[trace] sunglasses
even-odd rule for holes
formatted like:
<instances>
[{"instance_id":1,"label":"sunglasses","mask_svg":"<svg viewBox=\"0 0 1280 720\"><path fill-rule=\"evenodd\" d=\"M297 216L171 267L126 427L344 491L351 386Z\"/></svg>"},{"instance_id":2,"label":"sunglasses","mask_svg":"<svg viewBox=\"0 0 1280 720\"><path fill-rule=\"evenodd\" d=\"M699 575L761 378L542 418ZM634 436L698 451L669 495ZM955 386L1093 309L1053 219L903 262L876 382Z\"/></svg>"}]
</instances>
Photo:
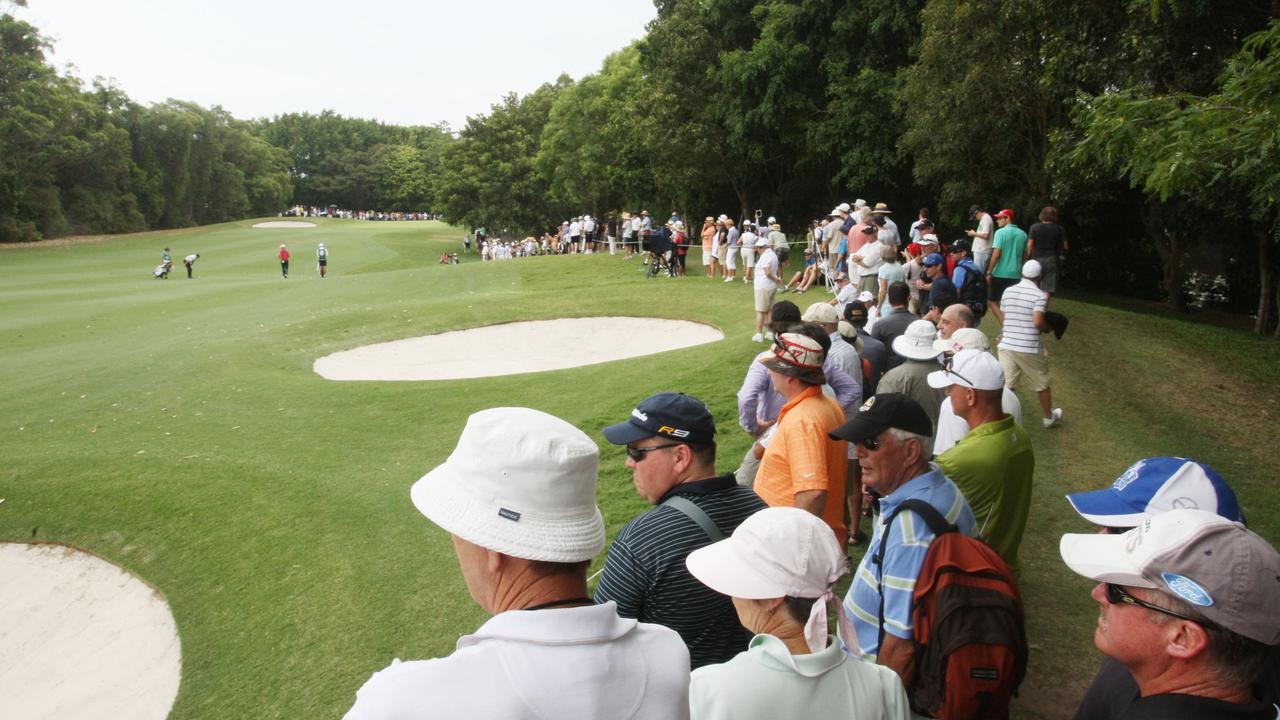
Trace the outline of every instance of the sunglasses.
<instances>
[{"instance_id":1,"label":"sunglasses","mask_svg":"<svg viewBox=\"0 0 1280 720\"><path fill-rule=\"evenodd\" d=\"M880 442L872 436L855 441L859 445L860 445L869 451L873 451L877 450L882 446Z\"/></svg>"},{"instance_id":2,"label":"sunglasses","mask_svg":"<svg viewBox=\"0 0 1280 720\"><path fill-rule=\"evenodd\" d=\"M639 448L628 446L625 449L627 456L635 462L640 462L644 460L648 453L658 450L676 447L683 443L670 443L666 444L643 448Z\"/></svg>"},{"instance_id":3,"label":"sunglasses","mask_svg":"<svg viewBox=\"0 0 1280 720\"><path fill-rule=\"evenodd\" d=\"M959 373L954 370L954 355L950 355L945 361L943 367L944 372L949 375L953 375L966 383L969 387L973 387L974 383Z\"/></svg>"},{"instance_id":4,"label":"sunglasses","mask_svg":"<svg viewBox=\"0 0 1280 720\"><path fill-rule=\"evenodd\" d=\"M1196 623L1203 626L1215 628L1220 627L1210 621L1192 617L1146 602L1135 597L1118 584L1105 583L1105 595L1108 602L1113 605L1124 603L1141 607L1177 618Z\"/></svg>"}]
</instances>

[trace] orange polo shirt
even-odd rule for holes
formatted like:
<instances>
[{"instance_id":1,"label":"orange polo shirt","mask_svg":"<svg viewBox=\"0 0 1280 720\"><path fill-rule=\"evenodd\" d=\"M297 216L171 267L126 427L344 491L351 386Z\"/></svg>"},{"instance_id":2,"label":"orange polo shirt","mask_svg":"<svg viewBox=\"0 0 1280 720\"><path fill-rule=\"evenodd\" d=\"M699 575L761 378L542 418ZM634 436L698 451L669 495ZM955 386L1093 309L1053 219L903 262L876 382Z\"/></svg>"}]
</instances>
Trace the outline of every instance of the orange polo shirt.
<instances>
[{"instance_id":1,"label":"orange polo shirt","mask_svg":"<svg viewBox=\"0 0 1280 720\"><path fill-rule=\"evenodd\" d=\"M754 485L755 492L770 506L794 506L796 493L817 490L828 491L821 518L833 529L842 548L845 544L848 530L845 521L845 492L847 465L847 442L828 438L828 433L846 422L844 412L836 401L823 395L819 386L811 386L781 408L775 433L763 457Z\"/></svg>"}]
</instances>

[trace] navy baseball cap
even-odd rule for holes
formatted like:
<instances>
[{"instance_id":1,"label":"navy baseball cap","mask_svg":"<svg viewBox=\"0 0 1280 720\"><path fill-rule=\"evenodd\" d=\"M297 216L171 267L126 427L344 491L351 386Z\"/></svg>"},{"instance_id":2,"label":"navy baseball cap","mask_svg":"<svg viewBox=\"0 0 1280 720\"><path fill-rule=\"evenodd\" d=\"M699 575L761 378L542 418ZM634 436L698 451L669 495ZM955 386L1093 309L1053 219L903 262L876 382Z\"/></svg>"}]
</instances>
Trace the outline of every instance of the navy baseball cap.
<instances>
[{"instance_id":1,"label":"navy baseball cap","mask_svg":"<svg viewBox=\"0 0 1280 720\"><path fill-rule=\"evenodd\" d=\"M1228 520L1245 523L1235 494L1222 477L1209 467L1189 459L1174 457L1152 457L1134 463L1108 487L1099 490L1065 495L1067 499L1082 517L1097 525L1112 527L1135 527L1154 516L1175 509L1196 509L1215 513Z\"/></svg>"},{"instance_id":2,"label":"navy baseball cap","mask_svg":"<svg viewBox=\"0 0 1280 720\"><path fill-rule=\"evenodd\" d=\"M922 264L927 267L942 265L944 260L941 254L935 252L929 254L923 259Z\"/></svg>"},{"instance_id":3,"label":"navy baseball cap","mask_svg":"<svg viewBox=\"0 0 1280 720\"><path fill-rule=\"evenodd\" d=\"M931 419L919 403L907 395L898 393L882 393L868 399L846 423L829 433L830 439L843 440L855 442L874 437L891 428L896 428L927 437L933 435L933 427Z\"/></svg>"},{"instance_id":4,"label":"navy baseball cap","mask_svg":"<svg viewBox=\"0 0 1280 720\"><path fill-rule=\"evenodd\" d=\"M651 437L665 437L682 442L700 445L713 443L716 430L712 414L702 401L682 393L661 392L644 399L632 410L628 420L603 428L603 435L611 444L624 445Z\"/></svg>"}]
</instances>

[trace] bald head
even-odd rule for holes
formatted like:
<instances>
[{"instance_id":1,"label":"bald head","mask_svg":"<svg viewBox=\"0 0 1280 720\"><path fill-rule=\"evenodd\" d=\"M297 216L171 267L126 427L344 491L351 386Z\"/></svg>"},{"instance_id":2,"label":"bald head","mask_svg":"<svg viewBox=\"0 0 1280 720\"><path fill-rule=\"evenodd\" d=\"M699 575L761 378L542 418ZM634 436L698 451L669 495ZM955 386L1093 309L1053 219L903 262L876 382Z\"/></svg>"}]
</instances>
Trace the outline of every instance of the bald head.
<instances>
[{"instance_id":1,"label":"bald head","mask_svg":"<svg viewBox=\"0 0 1280 720\"><path fill-rule=\"evenodd\" d=\"M947 306L943 311L939 320L939 328L942 339L950 339L953 333L958 329L975 327L976 319L971 309L963 303L957 303Z\"/></svg>"}]
</instances>

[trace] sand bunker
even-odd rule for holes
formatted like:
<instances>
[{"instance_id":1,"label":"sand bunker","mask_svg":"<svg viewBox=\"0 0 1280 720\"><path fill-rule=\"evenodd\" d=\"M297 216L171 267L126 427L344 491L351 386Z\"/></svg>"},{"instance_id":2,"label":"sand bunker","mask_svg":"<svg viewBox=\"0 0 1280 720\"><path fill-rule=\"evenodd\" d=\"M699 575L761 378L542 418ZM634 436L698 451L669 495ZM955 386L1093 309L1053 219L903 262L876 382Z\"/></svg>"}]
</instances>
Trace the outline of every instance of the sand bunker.
<instances>
[{"instance_id":1,"label":"sand bunker","mask_svg":"<svg viewBox=\"0 0 1280 720\"><path fill-rule=\"evenodd\" d=\"M723 340L724 334L714 327L689 321L630 317L596 317L510 323L376 344L335 353L314 361L313 371L330 380L442 380L484 377L563 369L647 355Z\"/></svg>"},{"instance_id":2,"label":"sand bunker","mask_svg":"<svg viewBox=\"0 0 1280 720\"><path fill-rule=\"evenodd\" d=\"M252 228L307 228L316 227L315 223L300 221L268 221L254 224Z\"/></svg>"},{"instance_id":3,"label":"sand bunker","mask_svg":"<svg viewBox=\"0 0 1280 720\"><path fill-rule=\"evenodd\" d=\"M64 546L0 543L0 717L28 719L163 719L168 715L179 688L181 653L175 622L165 600L155 590L120 568L96 556Z\"/></svg>"}]
</instances>

